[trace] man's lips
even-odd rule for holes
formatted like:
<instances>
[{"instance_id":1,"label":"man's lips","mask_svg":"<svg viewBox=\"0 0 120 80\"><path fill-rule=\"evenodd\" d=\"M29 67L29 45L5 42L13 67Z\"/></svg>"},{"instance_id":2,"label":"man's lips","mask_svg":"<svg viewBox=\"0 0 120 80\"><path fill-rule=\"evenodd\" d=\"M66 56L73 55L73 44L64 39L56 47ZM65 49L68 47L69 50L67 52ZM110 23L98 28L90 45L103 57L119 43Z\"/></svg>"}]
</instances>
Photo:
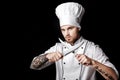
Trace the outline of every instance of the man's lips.
<instances>
[{"instance_id":1,"label":"man's lips","mask_svg":"<svg viewBox=\"0 0 120 80\"><path fill-rule=\"evenodd\" d=\"M68 37L64 37L67 39L72 38L70 36Z\"/></svg>"}]
</instances>

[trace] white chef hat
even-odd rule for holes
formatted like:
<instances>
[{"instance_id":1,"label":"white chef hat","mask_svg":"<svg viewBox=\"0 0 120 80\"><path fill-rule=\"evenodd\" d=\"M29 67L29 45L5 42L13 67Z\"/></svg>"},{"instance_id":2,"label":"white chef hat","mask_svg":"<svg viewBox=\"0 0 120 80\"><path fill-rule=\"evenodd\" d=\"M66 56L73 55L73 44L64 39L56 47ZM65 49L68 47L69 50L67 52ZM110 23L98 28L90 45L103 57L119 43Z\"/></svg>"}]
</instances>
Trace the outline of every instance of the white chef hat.
<instances>
[{"instance_id":1,"label":"white chef hat","mask_svg":"<svg viewBox=\"0 0 120 80\"><path fill-rule=\"evenodd\" d=\"M63 3L57 6L55 10L56 16L58 17L60 24L60 26L66 25L70 25L75 26L81 28L80 23L83 15L85 11L81 4L74 2L66 2L64 3Z\"/></svg>"}]
</instances>

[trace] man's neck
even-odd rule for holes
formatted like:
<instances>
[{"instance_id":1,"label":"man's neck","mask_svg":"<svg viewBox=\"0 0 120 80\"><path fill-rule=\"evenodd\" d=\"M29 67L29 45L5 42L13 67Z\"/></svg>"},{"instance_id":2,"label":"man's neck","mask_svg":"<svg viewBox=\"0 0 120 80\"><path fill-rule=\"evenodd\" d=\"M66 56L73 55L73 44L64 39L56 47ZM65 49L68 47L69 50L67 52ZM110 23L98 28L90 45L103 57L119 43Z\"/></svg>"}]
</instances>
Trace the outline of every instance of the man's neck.
<instances>
[{"instance_id":1,"label":"man's neck","mask_svg":"<svg viewBox=\"0 0 120 80\"><path fill-rule=\"evenodd\" d=\"M74 45L76 41L80 38L80 34L73 43L70 43L72 47Z\"/></svg>"}]
</instances>

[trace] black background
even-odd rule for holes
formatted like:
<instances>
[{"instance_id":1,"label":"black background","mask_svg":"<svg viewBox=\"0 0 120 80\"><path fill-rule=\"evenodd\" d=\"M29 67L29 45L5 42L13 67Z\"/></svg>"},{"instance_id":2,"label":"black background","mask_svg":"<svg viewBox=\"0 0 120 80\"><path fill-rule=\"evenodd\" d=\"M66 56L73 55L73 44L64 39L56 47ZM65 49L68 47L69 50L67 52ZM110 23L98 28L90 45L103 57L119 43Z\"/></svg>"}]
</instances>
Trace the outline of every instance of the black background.
<instances>
[{"instance_id":1,"label":"black background","mask_svg":"<svg viewBox=\"0 0 120 80\"><path fill-rule=\"evenodd\" d=\"M24 43L23 48L24 46L23 59L23 63L21 67L19 67L19 70L22 71L23 79L30 80L37 80L35 79L44 80L55 80L55 75L56 77L55 70L55 66L54 64L40 71L38 70L31 70L29 67L32 60L34 56L38 55L42 53L50 47L54 45L58 40L58 37L62 37L61 36L59 33L59 23L57 18L55 14L55 7L59 4L63 2L72 1L78 2L83 5L83 6L85 9L85 13L82 20L81 25L82 26L81 33L83 36L83 37L100 45L100 46L106 54L110 59L111 62L115 65L118 70L119 71L120 71L119 52L119 45L120 43L118 37L119 39L119 29L118 29L120 25L119 22L119 7L116 1L104 0L58 0L44 1L40 0L42 1L31 2L25 3L26 6L24 7L23 12L24 16L23 21L25 24L23 30L24 28ZM105 80L98 74L97 76L98 80Z\"/></svg>"}]
</instances>

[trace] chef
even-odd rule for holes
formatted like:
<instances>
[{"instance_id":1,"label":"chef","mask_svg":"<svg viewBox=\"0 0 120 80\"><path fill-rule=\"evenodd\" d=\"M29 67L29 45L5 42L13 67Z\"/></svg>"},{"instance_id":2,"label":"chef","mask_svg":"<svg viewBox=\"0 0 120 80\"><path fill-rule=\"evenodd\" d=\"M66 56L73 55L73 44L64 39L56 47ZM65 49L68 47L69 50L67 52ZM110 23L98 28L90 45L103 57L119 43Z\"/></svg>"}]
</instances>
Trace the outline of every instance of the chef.
<instances>
[{"instance_id":1,"label":"chef","mask_svg":"<svg viewBox=\"0 0 120 80\"><path fill-rule=\"evenodd\" d=\"M85 10L81 4L74 2L66 2L57 6L55 10L56 16L58 17L60 25L60 29L64 38L64 40L63 40L59 38L60 42L58 42L53 46L51 47L42 54L39 55L33 58L33 59L30 66L31 69L35 69L40 70L46 67L52 65L55 61L56 67L56 80L96 80L96 71L97 71L107 80L118 80L119 75L117 70L114 65L110 62L109 58L108 58L100 47L100 46L91 41L88 40L83 37L80 33L81 27L80 23L82 18L85 11ZM48 60L45 62L46 58ZM45 63L42 63L43 62Z\"/></svg>"}]
</instances>

